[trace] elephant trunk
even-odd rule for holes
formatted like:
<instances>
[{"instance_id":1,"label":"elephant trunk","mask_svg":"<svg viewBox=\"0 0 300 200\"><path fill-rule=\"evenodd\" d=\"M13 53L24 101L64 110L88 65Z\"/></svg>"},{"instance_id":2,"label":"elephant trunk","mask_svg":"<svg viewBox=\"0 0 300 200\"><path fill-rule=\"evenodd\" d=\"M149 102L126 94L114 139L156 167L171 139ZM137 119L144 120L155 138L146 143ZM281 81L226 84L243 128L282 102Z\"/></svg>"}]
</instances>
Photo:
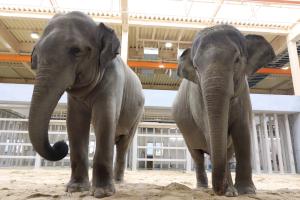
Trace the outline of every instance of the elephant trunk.
<instances>
[{"instance_id":1,"label":"elephant trunk","mask_svg":"<svg viewBox=\"0 0 300 200\"><path fill-rule=\"evenodd\" d=\"M219 195L224 195L227 185L227 179L226 175L227 167L227 147L229 108L230 98L233 91L231 84L233 84L232 80L229 75L228 77L220 75L216 76L214 74L214 77L210 77L203 81L203 94L205 106L207 110L209 135L210 139L210 153L212 165L212 183L214 191Z\"/></svg>"},{"instance_id":2,"label":"elephant trunk","mask_svg":"<svg viewBox=\"0 0 300 200\"><path fill-rule=\"evenodd\" d=\"M51 116L60 98L65 90L65 87L57 87L55 83L50 81L49 82L50 78L47 79L45 76L38 73L36 80L32 97L30 110L29 117L29 134L31 142L36 152L40 154L44 158L51 161L56 161L60 160L66 156L68 152L68 148L67 144L63 141L56 142L52 147L49 142L48 135L48 128Z\"/></svg>"}]
</instances>

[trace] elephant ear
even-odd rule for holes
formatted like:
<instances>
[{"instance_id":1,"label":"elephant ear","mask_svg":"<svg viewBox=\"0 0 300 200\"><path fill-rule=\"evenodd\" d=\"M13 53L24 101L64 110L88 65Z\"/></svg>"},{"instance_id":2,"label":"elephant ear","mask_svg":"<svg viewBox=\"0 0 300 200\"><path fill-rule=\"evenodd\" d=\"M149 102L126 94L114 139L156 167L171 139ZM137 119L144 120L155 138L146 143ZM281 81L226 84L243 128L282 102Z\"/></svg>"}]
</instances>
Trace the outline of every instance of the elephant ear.
<instances>
[{"instance_id":1,"label":"elephant ear","mask_svg":"<svg viewBox=\"0 0 300 200\"><path fill-rule=\"evenodd\" d=\"M191 57L191 49L189 48L185 50L184 51L180 57L179 60L178 64L177 75L182 78L184 78L191 81L195 83L197 83L196 72L194 67L193 64Z\"/></svg>"},{"instance_id":2,"label":"elephant ear","mask_svg":"<svg viewBox=\"0 0 300 200\"><path fill-rule=\"evenodd\" d=\"M118 54L120 54L120 42L115 33L114 30L108 27L102 23L100 23L98 29L98 35L97 39L100 55L99 61L100 63L100 67L103 69L105 69L108 65L117 55Z\"/></svg>"},{"instance_id":3,"label":"elephant ear","mask_svg":"<svg viewBox=\"0 0 300 200\"><path fill-rule=\"evenodd\" d=\"M246 40L248 56L248 64L246 69L246 73L247 75L251 75L255 73L260 68L265 66L275 58L275 54L273 49L269 42L263 37L258 35L246 35Z\"/></svg>"},{"instance_id":4,"label":"elephant ear","mask_svg":"<svg viewBox=\"0 0 300 200\"><path fill-rule=\"evenodd\" d=\"M37 57L36 53L35 49L36 51L35 45L31 53L31 69L35 71L37 70Z\"/></svg>"}]
</instances>

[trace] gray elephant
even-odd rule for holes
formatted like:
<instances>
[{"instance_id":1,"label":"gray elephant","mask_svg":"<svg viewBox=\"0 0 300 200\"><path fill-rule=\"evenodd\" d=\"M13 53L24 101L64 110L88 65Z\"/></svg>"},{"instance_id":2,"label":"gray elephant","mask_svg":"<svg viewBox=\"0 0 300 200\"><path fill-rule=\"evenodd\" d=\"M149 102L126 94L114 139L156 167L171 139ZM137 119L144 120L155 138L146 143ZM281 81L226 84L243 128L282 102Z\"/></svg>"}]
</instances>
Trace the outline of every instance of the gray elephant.
<instances>
[{"instance_id":1,"label":"gray elephant","mask_svg":"<svg viewBox=\"0 0 300 200\"><path fill-rule=\"evenodd\" d=\"M29 136L35 150L44 158L51 161L56 161L65 157L69 151L66 142L60 141L51 146L48 137L48 127L50 118L62 94L66 91L68 95L67 128L69 138L71 166L72 171L70 180L66 187L68 192L89 190L90 186L88 174L88 151L90 123L94 125L96 140L96 148L93 163L92 184L91 193L96 197L103 197L113 195L115 191L113 180L122 182L124 174L126 152L135 132L143 111L144 99L141 83L136 75L122 60L119 55L120 43L114 31L103 24L98 25L88 16L79 12L55 15L47 25L40 39L35 45L32 55L32 68L37 70L29 117ZM116 143L116 159L114 173L112 168L114 147Z\"/></svg>"},{"instance_id":2,"label":"gray elephant","mask_svg":"<svg viewBox=\"0 0 300 200\"><path fill-rule=\"evenodd\" d=\"M228 25L220 25L204 29L197 34L193 42L191 49L186 49L179 58L178 75L183 78L176 98L173 105L173 116L185 140L196 166L197 187L208 187L207 178L204 166L204 153L210 154L212 165L212 181L213 189L217 195L236 196L239 194L246 194L255 193L255 188L252 179L250 140L251 117L252 113L247 80L247 76L252 74L259 68L265 65L275 57L274 52L271 46L262 36L254 35L243 36L236 28ZM234 152L237 163L235 185L233 184L228 165L229 160L232 158Z\"/></svg>"}]
</instances>

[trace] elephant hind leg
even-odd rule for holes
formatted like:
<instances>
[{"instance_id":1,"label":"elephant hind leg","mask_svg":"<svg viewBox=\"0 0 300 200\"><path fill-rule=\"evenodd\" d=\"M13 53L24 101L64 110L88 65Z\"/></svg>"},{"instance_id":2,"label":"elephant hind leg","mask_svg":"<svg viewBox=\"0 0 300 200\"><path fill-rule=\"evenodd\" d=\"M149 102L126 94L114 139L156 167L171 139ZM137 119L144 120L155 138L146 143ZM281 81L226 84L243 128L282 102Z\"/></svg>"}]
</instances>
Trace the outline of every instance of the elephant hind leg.
<instances>
[{"instance_id":1,"label":"elephant hind leg","mask_svg":"<svg viewBox=\"0 0 300 200\"><path fill-rule=\"evenodd\" d=\"M192 149L189 147L188 147L192 157L195 163L195 167L197 183L197 188L208 188L208 181L206 172L204 162L204 151L197 149Z\"/></svg>"},{"instance_id":2,"label":"elephant hind leg","mask_svg":"<svg viewBox=\"0 0 300 200\"><path fill-rule=\"evenodd\" d=\"M116 156L114 170L114 179L116 183L122 183L124 180L124 174L126 162L126 154L133 138L135 134L137 127L138 123L136 123L130 130L128 135L120 135L116 143Z\"/></svg>"},{"instance_id":3,"label":"elephant hind leg","mask_svg":"<svg viewBox=\"0 0 300 200\"><path fill-rule=\"evenodd\" d=\"M225 196L232 197L238 196L238 192L235 187L234 187L232 178L230 168L229 162L232 157L234 152L234 148L232 147L231 146L228 150L227 155L227 186L225 194Z\"/></svg>"}]
</instances>

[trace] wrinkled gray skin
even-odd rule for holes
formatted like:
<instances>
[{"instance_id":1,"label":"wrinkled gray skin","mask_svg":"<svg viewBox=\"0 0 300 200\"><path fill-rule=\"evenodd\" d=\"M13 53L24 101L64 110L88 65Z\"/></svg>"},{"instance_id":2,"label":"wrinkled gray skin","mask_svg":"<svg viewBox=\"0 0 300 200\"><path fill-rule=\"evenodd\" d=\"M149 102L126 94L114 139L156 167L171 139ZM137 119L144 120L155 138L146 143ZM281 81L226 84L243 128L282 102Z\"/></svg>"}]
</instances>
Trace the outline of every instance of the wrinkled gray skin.
<instances>
[{"instance_id":1,"label":"wrinkled gray skin","mask_svg":"<svg viewBox=\"0 0 300 200\"><path fill-rule=\"evenodd\" d=\"M231 26L227 25L220 25L205 29L198 33L193 42L192 48L184 51L179 60L178 73L180 77L184 78L181 84L175 101L173 107L173 115L178 126L183 135L189 150L195 162L196 166L197 187L207 187L207 176L204 167L204 153L210 154L212 165L212 179L213 189L217 195L236 196L239 194L248 194L255 193L255 187L252 180L252 174L250 152L250 137L251 117L252 113L249 93L249 89L246 77L265 65L273 59L275 55L271 46L262 36L252 35L243 36L238 30ZM233 155L234 152L237 160L235 185L233 185L228 166L228 162Z\"/></svg>"},{"instance_id":2,"label":"wrinkled gray skin","mask_svg":"<svg viewBox=\"0 0 300 200\"><path fill-rule=\"evenodd\" d=\"M41 156L48 160L56 161L65 157L69 151L66 143L62 141L55 143L53 147L49 144L48 133L49 120L62 94L67 90L68 96L68 104L67 125L70 148L71 167L72 169L71 178L67 186L67 191L71 192L89 190L90 186L88 174L88 151L90 122L94 125L96 140L96 149L93 161L92 185L91 192L96 197L103 197L113 195L115 191L113 176L116 181L123 181L126 152L134 134L143 111L144 99L141 83L135 73L120 59L119 52L120 43L114 31L103 24L97 25L91 18L79 12L73 12L63 15L58 15L51 19L40 39L35 46L32 56L32 68L37 69L37 73L31 105L29 119L29 135L34 148ZM112 168L114 145L116 143L116 160L113 174Z\"/></svg>"}]
</instances>

